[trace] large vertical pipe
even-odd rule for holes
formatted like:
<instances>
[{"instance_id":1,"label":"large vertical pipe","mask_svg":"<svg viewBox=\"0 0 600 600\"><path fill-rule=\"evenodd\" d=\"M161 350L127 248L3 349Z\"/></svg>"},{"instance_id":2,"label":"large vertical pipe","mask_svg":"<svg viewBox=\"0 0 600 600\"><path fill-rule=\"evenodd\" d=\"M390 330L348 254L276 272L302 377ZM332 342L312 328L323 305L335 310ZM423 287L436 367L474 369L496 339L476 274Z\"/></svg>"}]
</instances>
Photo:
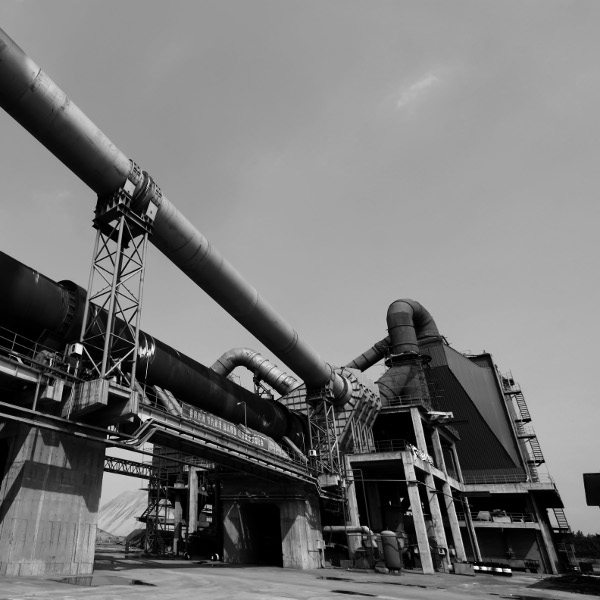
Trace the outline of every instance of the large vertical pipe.
<instances>
[{"instance_id":1,"label":"large vertical pipe","mask_svg":"<svg viewBox=\"0 0 600 600\"><path fill-rule=\"evenodd\" d=\"M377 343L372 347L344 366L364 371L389 354L396 355L408 352L419 353L419 343L423 340L440 337L440 333L432 316L420 303L410 299L395 300L389 307L386 316L389 335Z\"/></svg>"},{"instance_id":2,"label":"large vertical pipe","mask_svg":"<svg viewBox=\"0 0 600 600\"><path fill-rule=\"evenodd\" d=\"M350 398L352 388L343 377L336 373L258 293L218 251L153 185L146 174L141 174L126 157L4 31L0 29L0 105L96 193L101 196L117 191L128 177L136 184L136 193L143 204L151 199L159 206L151 242L242 325L305 381L308 387L317 388L331 384L334 396L340 401Z\"/></svg>"}]
</instances>

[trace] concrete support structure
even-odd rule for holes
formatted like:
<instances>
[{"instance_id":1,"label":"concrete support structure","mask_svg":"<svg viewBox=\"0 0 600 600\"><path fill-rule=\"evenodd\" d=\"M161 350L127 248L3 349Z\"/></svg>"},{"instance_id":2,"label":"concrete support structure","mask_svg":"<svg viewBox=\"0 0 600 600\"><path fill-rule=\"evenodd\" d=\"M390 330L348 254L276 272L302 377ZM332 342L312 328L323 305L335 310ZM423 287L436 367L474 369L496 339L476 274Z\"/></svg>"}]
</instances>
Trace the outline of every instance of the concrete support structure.
<instances>
[{"instance_id":1,"label":"concrete support structure","mask_svg":"<svg viewBox=\"0 0 600 600\"><path fill-rule=\"evenodd\" d=\"M194 533L198 527L198 499L199 489L198 476L199 470L190 466L188 474L188 489L189 493L188 504L188 529L189 533Z\"/></svg>"},{"instance_id":2,"label":"concrete support structure","mask_svg":"<svg viewBox=\"0 0 600 600\"><path fill-rule=\"evenodd\" d=\"M448 549L448 544L444 528L443 519L438 499L437 489L436 488L434 478L430 473L425 472L425 483L427 491L427 495L432 519L432 524L434 533L438 548L443 548L445 553L444 557L441 561L445 566L446 571L448 567L448 561L449 555L447 551Z\"/></svg>"},{"instance_id":3,"label":"concrete support structure","mask_svg":"<svg viewBox=\"0 0 600 600\"><path fill-rule=\"evenodd\" d=\"M84 580L92 576L98 512L104 463L105 445L96 441L86 440L63 433L13 422L5 423L0 441L6 457L0 489L0 575L11 576L56 575L80 577Z\"/></svg>"},{"instance_id":4,"label":"concrete support structure","mask_svg":"<svg viewBox=\"0 0 600 600\"><path fill-rule=\"evenodd\" d=\"M344 457L346 473L346 492L347 510L346 521L349 526L360 526L360 517L358 509L358 503L356 495L356 486L351 465L350 454ZM355 552L361 545L361 538L358 536L348 536L348 547L350 552L350 556L353 557Z\"/></svg>"},{"instance_id":5,"label":"concrete support structure","mask_svg":"<svg viewBox=\"0 0 600 600\"><path fill-rule=\"evenodd\" d=\"M238 481L223 481L222 499L223 509L223 553L225 562L237 564L268 564L287 568L304 569L319 568L323 566L323 554L324 546L320 516L318 495L301 484L284 483L278 484L249 479L242 491Z\"/></svg>"},{"instance_id":6,"label":"concrete support structure","mask_svg":"<svg viewBox=\"0 0 600 600\"><path fill-rule=\"evenodd\" d=\"M541 511L533 494L530 497L533 508L539 519L539 529L543 544L540 544L540 550L545 551L548 564L547 569L553 574L558 574L559 572L560 562L553 543L552 540L552 532L550 524L547 517L547 513Z\"/></svg>"},{"instance_id":7,"label":"concrete support structure","mask_svg":"<svg viewBox=\"0 0 600 600\"><path fill-rule=\"evenodd\" d=\"M441 443L439 431L437 428L434 428L431 434L432 443L433 447L435 462L438 469L444 472L447 472L446 466Z\"/></svg>"},{"instance_id":8,"label":"concrete support structure","mask_svg":"<svg viewBox=\"0 0 600 600\"><path fill-rule=\"evenodd\" d=\"M175 482L174 499L174 508L173 513L174 517L173 524L173 551L177 557L182 549L181 546L182 537L183 521L182 496L184 491L184 484L181 482Z\"/></svg>"},{"instance_id":9,"label":"concrete support structure","mask_svg":"<svg viewBox=\"0 0 600 600\"><path fill-rule=\"evenodd\" d=\"M451 486L446 480L442 484L442 496L448 517L449 524L452 535L452 540L456 555L456 559L460 561L466 561L466 554L462 538ZM435 459L438 469L446 473L447 469L443 453L439 430L434 428L431 435ZM448 558L450 561L450 552L448 552Z\"/></svg>"},{"instance_id":10,"label":"concrete support structure","mask_svg":"<svg viewBox=\"0 0 600 600\"><path fill-rule=\"evenodd\" d=\"M424 430L420 411L418 407L411 407L410 411L416 442L417 448L422 451L426 453L428 450Z\"/></svg>"},{"instance_id":11,"label":"concrete support structure","mask_svg":"<svg viewBox=\"0 0 600 600\"><path fill-rule=\"evenodd\" d=\"M457 560L463 562L467 560L466 553L460 529L460 527L451 487L447 482L443 482L443 497L448 516L449 525L452 534L452 538Z\"/></svg>"},{"instance_id":12,"label":"concrete support structure","mask_svg":"<svg viewBox=\"0 0 600 600\"><path fill-rule=\"evenodd\" d=\"M435 572L432 559L424 516L422 508L418 482L413 464L411 460L412 456L405 452L406 457L409 460L404 460L404 465L406 477L408 484L408 491L411 509L422 568L425 574L431 574Z\"/></svg>"}]
</instances>

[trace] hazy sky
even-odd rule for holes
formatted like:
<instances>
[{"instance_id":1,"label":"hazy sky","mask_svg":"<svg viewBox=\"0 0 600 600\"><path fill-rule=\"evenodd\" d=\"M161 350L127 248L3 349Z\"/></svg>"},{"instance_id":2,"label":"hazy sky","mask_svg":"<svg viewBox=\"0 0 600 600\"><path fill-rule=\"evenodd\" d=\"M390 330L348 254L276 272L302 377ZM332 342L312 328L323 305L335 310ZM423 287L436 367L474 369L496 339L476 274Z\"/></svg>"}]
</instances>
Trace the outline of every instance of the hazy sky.
<instances>
[{"instance_id":1,"label":"hazy sky","mask_svg":"<svg viewBox=\"0 0 600 600\"><path fill-rule=\"evenodd\" d=\"M417 299L429 310L454 349L491 352L501 371L511 371L523 389L550 472L555 477L572 528L600 532L600 510L585 505L582 472L600 472L598 351L600 291L598 268L600 108L600 1L484 1L271 0L153 1L0 0L0 24L128 156L150 172L172 202L194 223L327 361L342 365L386 335L385 313L390 301L405 297ZM91 220L96 198L84 185L8 116L0 114L0 245L4 251L52 278L87 283L94 237ZM143 319L144 329L207 365L231 347L247 346L272 355L152 248L149 258ZM107 476L106 496L139 482Z\"/></svg>"}]
</instances>

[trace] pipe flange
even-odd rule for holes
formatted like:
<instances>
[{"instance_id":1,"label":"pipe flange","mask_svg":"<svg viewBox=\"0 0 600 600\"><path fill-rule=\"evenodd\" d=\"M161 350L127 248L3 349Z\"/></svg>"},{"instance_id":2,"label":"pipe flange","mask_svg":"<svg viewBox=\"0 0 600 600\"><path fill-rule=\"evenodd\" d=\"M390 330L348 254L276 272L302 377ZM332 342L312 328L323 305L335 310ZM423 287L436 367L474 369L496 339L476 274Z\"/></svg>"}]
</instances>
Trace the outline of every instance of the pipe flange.
<instances>
[{"instance_id":1,"label":"pipe flange","mask_svg":"<svg viewBox=\"0 0 600 600\"><path fill-rule=\"evenodd\" d=\"M397 354L391 354L385 359L384 364L388 367L406 364L428 364L432 359L430 355L410 351Z\"/></svg>"}]
</instances>

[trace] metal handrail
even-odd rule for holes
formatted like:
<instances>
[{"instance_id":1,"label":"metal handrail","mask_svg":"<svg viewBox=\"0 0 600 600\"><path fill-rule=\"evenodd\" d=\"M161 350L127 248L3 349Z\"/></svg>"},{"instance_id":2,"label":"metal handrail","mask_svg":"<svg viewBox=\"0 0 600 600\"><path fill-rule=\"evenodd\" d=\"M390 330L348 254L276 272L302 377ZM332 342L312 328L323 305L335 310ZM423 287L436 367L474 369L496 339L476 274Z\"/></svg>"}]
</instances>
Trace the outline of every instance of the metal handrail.
<instances>
[{"instance_id":1,"label":"metal handrail","mask_svg":"<svg viewBox=\"0 0 600 600\"><path fill-rule=\"evenodd\" d=\"M381 397L382 404L382 408L389 407L400 407L423 406L428 410L433 410L434 406L432 400L418 395L417 396L401 397L399 396L390 398L388 397Z\"/></svg>"},{"instance_id":2,"label":"metal handrail","mask_svg":"<svg viewBox=\"0 0 600 600\"><path fill-rule=\"evenodd\" d=\"M27 367L38 371L42 370L45 374L73 381L79 379L71 370L71 365L65 361L63 353L30 339L4 327L0 326L0 354L4 356L17 365Z\"/></svg>"},{"instance_id":3,"label":"metal handrail","mask_svg":"<svg viewBox=\"0 0 600 600\"><path fill-rule=\"evenodd\" d=\"M536 518L535 514L525 512L521 513L513 512L508 513L504 512L501 514L493 514L493 511L480 511L479 512L472 511L471 516L472 520L478 522L492 522L501 523L507 521L495 521L495 519L509 518L511 523L534 523L539 521ZM458 520L465 520L465 513L457 512L457 516ZM482 518L477 516L482 512L487 514L489 518Z\"/></svg>"},{"instance_id":4,"label":"metal handrail","mask_svg":"<svg viewBox=\"0 0 600 600\"><path fill-rule=\"evenodd\" d=\"M202 410L197 407L176 399L182 408L183 416L176 417L168 412L166 408L162 406L151 388L146 388L145 393L146 397L151 403L152 409L163 413L171 418L177 418L180 422L184 422L193 425L195 420L187 416L195 414L201 415L210 421L223 422L231 426L232 432L235 428L235 434L223 430L219 431L222 435L235 437L238 442L245 443L256 446L258 439L270 441L277 446L276 454L283 458L306 468L306 464L296 455L267 436L242 425L238 425Z\"/></svg>"},{"instance_id":5,"label":"metal handrail","mask_svg":"<svg viewBox=\"0 0 600 600\"><path fill-rule=\"evenodd\" d=\"M525 474L503 475L486 474L480 475L463 474L463 482L468 485L471 484L483 484L506 483L549 483L554 484L553 478L548 474L540 474L536 477L532 477Z\"/></svg>"}]
</instances>

